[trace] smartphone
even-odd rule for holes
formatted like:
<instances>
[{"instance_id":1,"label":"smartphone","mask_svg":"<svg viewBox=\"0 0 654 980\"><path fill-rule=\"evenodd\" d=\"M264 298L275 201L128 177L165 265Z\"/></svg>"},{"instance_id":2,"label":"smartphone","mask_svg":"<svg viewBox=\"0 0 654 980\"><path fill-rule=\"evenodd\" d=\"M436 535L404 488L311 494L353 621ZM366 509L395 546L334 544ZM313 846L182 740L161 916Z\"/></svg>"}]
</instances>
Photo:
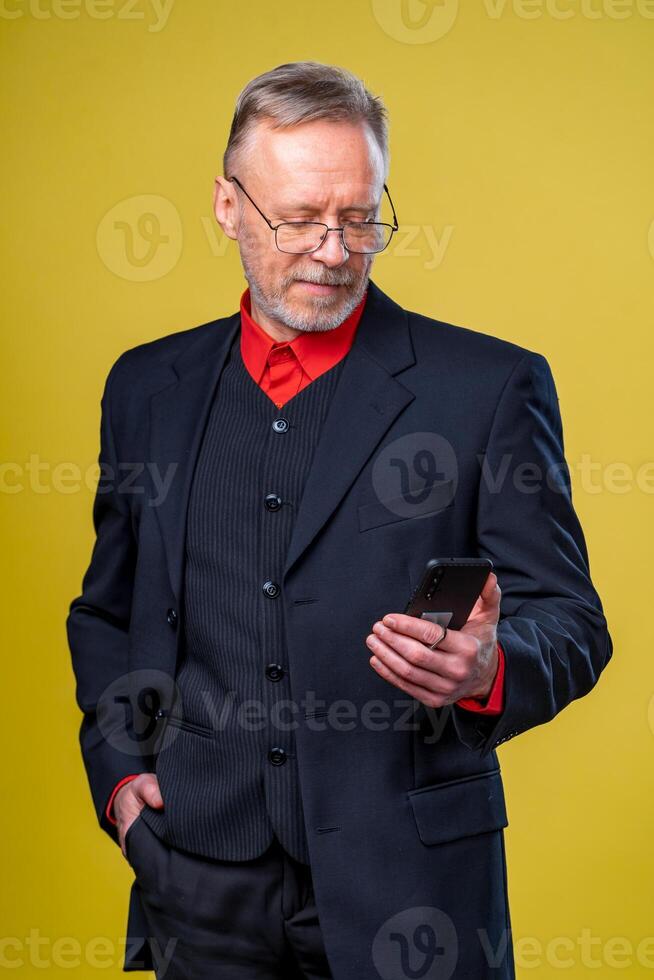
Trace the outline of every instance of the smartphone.
<instances>
[{"instance_id":1,"label":"smartphone","mask_svg":"<svg viewBox=\"0 0 654 980\"><path fill-rule=\"evenodd\" d=\"M421 580L411 595L404 611L406 614L431 620L439 625L454 629L461 629L465 624L493 568L492 560L483 558L440 558L427 561Z\"/></svg>"}]
</instances>

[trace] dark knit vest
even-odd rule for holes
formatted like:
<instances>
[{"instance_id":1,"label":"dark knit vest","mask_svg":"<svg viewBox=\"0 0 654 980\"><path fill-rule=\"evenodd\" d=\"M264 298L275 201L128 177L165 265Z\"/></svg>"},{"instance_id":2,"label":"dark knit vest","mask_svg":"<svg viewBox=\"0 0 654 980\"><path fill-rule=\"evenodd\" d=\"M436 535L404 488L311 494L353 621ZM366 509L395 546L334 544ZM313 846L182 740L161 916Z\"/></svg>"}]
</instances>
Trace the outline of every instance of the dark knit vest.
<instances>
[{"instance_id":1,"label":"dark knit vest","mask_svg":"<svg viewBox=\"0 0 654 980\"><path fill-rule=\"evenodd\" d=\"M160 812L148 808L144 818L156 833L173 845L201 855L226 860L249 860L262 854L275 835L287 852L301 862L309 862L298 774L293 726L298 716L289 709L291 694L281 591L281 575L297 511L314 452L345 358L327 370L279 409L248 373L240 353L240 335L238 331L217 385L193 477L188 514L184 587L183 644L176 682L181 702L173 709L184 721L166 725L156 769L165 806Z\"/></svg>"}]
</instances>

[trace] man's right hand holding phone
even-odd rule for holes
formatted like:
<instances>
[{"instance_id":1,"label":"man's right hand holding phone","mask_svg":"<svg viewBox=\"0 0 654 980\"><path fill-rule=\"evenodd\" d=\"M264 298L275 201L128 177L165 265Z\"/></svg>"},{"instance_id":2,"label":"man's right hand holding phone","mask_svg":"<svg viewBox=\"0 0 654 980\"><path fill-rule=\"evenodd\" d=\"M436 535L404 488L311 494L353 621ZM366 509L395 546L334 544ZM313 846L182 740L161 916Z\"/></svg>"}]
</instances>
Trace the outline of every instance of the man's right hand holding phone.
<instances>
[{"instance_id":1,"label":"man's right hand holding phone","mask_svg":"<svg viewBox=\"0 0 654 980\"><path fill-rule=\"evenodd\" d=\"M381 677L430 707L442 707L465 697L486 698L491 688L498 668L497 625L499 620L501 593L496 574L491 571L465 625L459 630L451 630L416 617L400 613L390 613L374 624L366 642L373 655L368 661Z\"/></svg>"}]
</instances>

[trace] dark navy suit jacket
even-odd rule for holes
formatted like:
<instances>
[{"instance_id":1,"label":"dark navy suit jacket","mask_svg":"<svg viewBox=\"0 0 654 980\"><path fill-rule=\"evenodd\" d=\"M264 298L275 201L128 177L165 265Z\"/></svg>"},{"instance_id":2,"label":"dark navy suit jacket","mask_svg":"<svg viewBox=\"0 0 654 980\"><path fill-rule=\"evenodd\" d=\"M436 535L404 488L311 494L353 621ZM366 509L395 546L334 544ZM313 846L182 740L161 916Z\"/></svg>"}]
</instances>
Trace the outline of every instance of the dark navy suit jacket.
<instances>
[{"instance_id":1,"label":"dark navy suit jacket","mask_svg":"<svg viewBox=\"0 0 654 980\"><path fill-rule=\"evenodd\" d=\"M503 831L508 822L496 747L546 721L592 689L613 651L600 599L592 583L584 537L572 503L557 394L549 365L542 355L507 341L405 310L370 280L368 300L313 457L281 579L291 683L297 705L310 690L326 708L301 713L295 737L318 914L335 980L379 980L379 976L514 977ZM132 707L138 716L170 698L179 650L186 511L195 460L222 363L241 321L238 313L134 347L120 356L109 372L102 400L100 480L94 506L96 541L80 595L72 601L66 624L81 712L81 748L99 824L117 842L116 830L104 813L112 789L125 774L156 770L156 742L137 733ZM492 559L502 592L498 637L506 656L503 713L485 717L456 705L430 710L381 678L371 667L365 638L374 622L388 612L401 612L429 557L487 556ZM130 902L125 970L152 966L136 881ZM422 493L428 473L435 475L429 494ZM345 715L329 711L345 698Z\"/></svg>"}]
</instances>

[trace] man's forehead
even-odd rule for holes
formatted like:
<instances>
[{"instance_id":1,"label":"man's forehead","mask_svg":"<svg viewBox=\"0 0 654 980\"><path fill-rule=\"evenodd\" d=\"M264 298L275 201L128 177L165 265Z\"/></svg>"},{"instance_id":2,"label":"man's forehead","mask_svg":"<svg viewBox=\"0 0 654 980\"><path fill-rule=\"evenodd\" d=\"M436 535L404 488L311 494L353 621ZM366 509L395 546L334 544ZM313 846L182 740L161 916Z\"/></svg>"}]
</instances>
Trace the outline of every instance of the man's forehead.
<instances>
[{"instance_id":1,"label":"man's forehead","mask_svg":"<svg viewBox=\"0 0 654 980\"><path fill-rule=\"evenodd\" d=\"M338 208L352 208L370 210L377 206L382 188L374 177L366 174L350 177L342 175L334 176L330 179L329 175L318 172L314 175L304 174L300 177L295 177L292 172L285 172L283 179L276 179L275 174L270 174L268 179L261 182L271 203L277 208L292 208L300 210L314 210L326 209L334 205Z\"/></svg>"},{"instance_id":2,"label":"man's forehead","mask_svg":"<svg viewBox=\"0 0 654 980\"><path fill-rule=\"evenodd\" d=\"M336 202L339 206L363 210L369 210L375 207L377 202L367 196L363 196L359 193L353 193L344 188L334 189L333 194L323 189L314 196L308 195L305 188L293 195L293 190L287 188L282 194L273 194L276 207L284 208L294 208L300 210L320 210L329 206L332 202Z\"/></svg>"},{"instance_id":3,"label":"man's forehead","mask_svg":"<svg viewBox=\"0 0 654 980\"><path fill-rule=\"evenodd\" d=\"M257 176L275 202L296 207L312 207L337 200L355 205L374 206L382 190L382 184L379 179L382 166L381 154L369 129L361 123L353 123L340 120L317 120L297 126L275 129L260 120L253 146L253 162L258 172ZM334 140L330 140L329 129L339 134ZM343 132L355 138L344 137Z\"/></svg>"}]
</instances>

